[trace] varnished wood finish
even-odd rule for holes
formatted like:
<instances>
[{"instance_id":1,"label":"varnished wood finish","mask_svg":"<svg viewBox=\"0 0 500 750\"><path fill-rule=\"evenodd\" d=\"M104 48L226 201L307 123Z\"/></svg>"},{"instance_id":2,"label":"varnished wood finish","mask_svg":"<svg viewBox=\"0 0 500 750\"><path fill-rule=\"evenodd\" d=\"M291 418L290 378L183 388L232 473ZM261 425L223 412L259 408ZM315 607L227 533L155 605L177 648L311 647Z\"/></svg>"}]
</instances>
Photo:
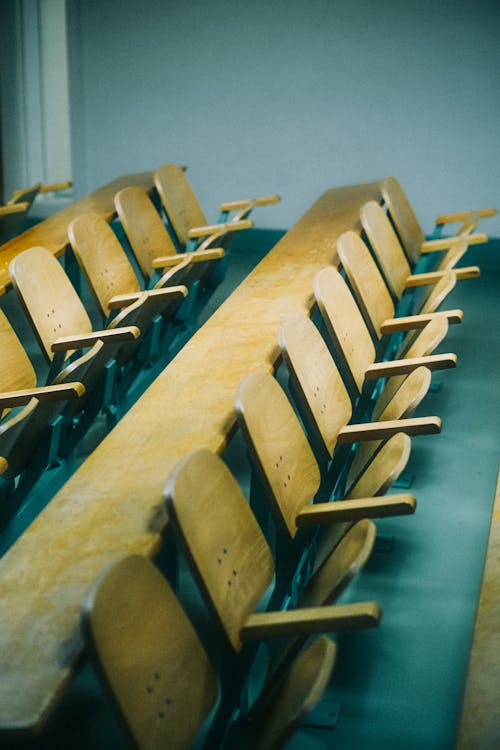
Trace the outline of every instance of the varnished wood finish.
<instances>
[{"instance_id":1,"label":"varnished wood finish","mask_svg":"<svg viewBox=\"0 0 500 750\"><path fill-rule=\"evenodd\" d=\"M442 214L435 219L435 225L441 225L449 223L464 222L468 220L471 215L476 215L481 218L495 217L498 212L497 208L488 208L484 209L474 209L462 212L456 212L448 214Z\"/></svg>"},{"instance_id":2,"label":"varnished wood finish","mask_svg":"<svg viewBox=\"0 0 500 750\"><path fill-rule=\"evenodd\" d=\"M444 317L449 324L454 324L461 323L463 319L463 311L459 309L449 310L440 312L428 313L410 316L404 316L381 322L380 330L384 334L414 330L418 330L424 328L437 317Z\"/></svg>"},{"instance_id":3,"label":"varnished wood finish","mask_svg":"<svg viewBox=\"0 0 500 750\"><path fill-rule=\"evenodd\" d=\"M106 220L94 212L81 215L69 225L68 234L74 253L100 308L106 317L110 311L109 300L117 295L140 292L140 285L126 254L116 236Z\"/></svg>"},{"instance_id":4,"label":"varnished wood finish","mask_svg":"<svg viewBox=\"0 0 500 750\"><path fill-rule=\"evenodd\" d=\"M352 500L348 499L329 503L314 504L306 508L296 520L299 527L329 523L339 523L345 521L355 521L360 519L407 515L415 513L416 502L414 497L408 494L396 495L392 494L384 497L367 497Z\"/></svg>"},{"instance_id":5,"label":"varnished wood finish","mask_svg":"<svg viewBox=\"0 0 500 750\"><path fill-rule=\"evenodd\" d=\"M89 334L93 331L91 321L80 299L62 267L48 251L41 247L33 247L14 258L9 269L13 283L47 359L52 359L52 345L56 339L77 334Z\"/></svg>"},{"instance_id":6,"label":"varnished wood finish","mask_svg":"<svg viewBox=\"0 0 500 750\"><path fill-rule=\"evenodd\" d=\"M462 708L458 726L455 746L456 750L489 750L500 746L500 723L498 719L498 677L500 665L500 478L499 471L492 513L490 530L476 618L464 692Z\"/></svg>"},{"instance_id":7,"label":"varnished wood finish","mask_svg":"<svg viewBox=\"0 0 500 750\"><path fill-rule=\"evenodd\" d=\"M153 260L161 256L171 256L176 253L176 249L160 216L144 189L134 186L130 186L118 192L115 197L115 204L119 217L131 246L142 270L146 277L150 277L153 271Z\"/></svg>"},{"instance_id":8,"label":"varnished wood finish","mask_svg":"<svg viewBox=\"0 0 500 750\"><path fill-rule=\"evenodd\" d=\"M169 515L194 565L204 593L235 650L241 649L240 630L249 614L254 610L272 580L274 568L270 550L247 502L238 484L223 462L214 454L204 449L190 454L178 464L167 482L165 493Z\"/></svg>"},{"instance_id":9,"label":"varnished wood finish","mask_svg":"<svg viewBox=\"0 0 500 750\"><path fill-rule=\"evenodd\" d=\"M351 401L345 385L322 337L316 327L306 315L300 315L287 319L281 326L279 336L280 347L294 386L294 391L300 398L303 416L306 420L308 429L312 431L316 430L331 459L335 448L339 431L350 421L352 413Z\"/></svg>"},{"instance_id":10,"label":"varnished wood finish","mask_svg":"<svg viewBox=\"0 0 500 750\"><path fill-rule=\"evenodd\" d=\"M277 514L281 517L291 538L295 536L297 528L296 519L301 509L312 501L318 491L320 484L320 473L316 460L298 419L289 401L281 387L271 374L260 372L249 376L242 383L236 395L236 410L240 426L244 434L251 453L259 468L259 478L267 489L270 501L274 503Z\"/></svg>"},{"instance_id":11,"label":"varnished wood finish","mask_svg":"<svg viewBox=\"0 0 500 750\"><path fill-rule=\"evenodd\" d=\"M384 211L376 201L370 201L362 207L360 214L363 228L368 238L371 247L383 272L388 286L395 298L400 299L406 286L406 282L411 274L410 266L405 256L398 238Z\"/></svg>"},{"instance_id":12,"label":"varnished wood finish","mask_svg":"<svg viewBox=\"0 0 500 750\"><path fill-rule=\"evenodd\" d=\"M23 347L18 337L6 316L4 312L0 308L0 338L2 355L0 358L0 391L9 391L21 389L32 388L36 385L36 374L32 364Z\"/></svg>"},{"instance_id":13,"label":"varnished wood finish","mask_svg":"<svg viewBox=\"0 0 500 750\"><path fill-rule=\"evenodd\" d=\"M396 229L407 254L414 265L418 262L425 237L417 218L413 210L401 185L395 177L386 177L382 184L382 190L383 198Z\"/></svg>"},{"instance_id":14,"label":"varnished wood finish","mask_svg":"<svg viewBox=\"0 0 500 750\"><path fill-rule=\"evenodd\" d=\"M217 698L217 682L215 673L191 624L166 580L148 560L135 555L119 561L102 575L92 588L86 601L82 619L85 635L100 676L135 747L141 750L157 750L162 747L174 750L188 750Z\"/></svg>"},{"instance_id":15,"label":"varnished wood finish","mask_svg":"<svg viewBox=\"0 0 500 750\"><path fill-rule=\"evenodd\" d=\"M221 452L235 423L234 396L242 378L261 367L272 367L279 355L277 332L285 317L311 309L313 303L312 286L315 274L329 262L336 262L334 243L338 234L357 225L360 206L368 200L380 198L379 183L328 190L283 238L190 341L61 490L0 561L0 587L3 593L0 614L0 649L3 661L3 678L0 682L0 730L5 736L39 727L70 679L82 648L78 613L89 586L104 567L125 551L151 556L158 550L166 520L161 499L166 476L188 451L202 447Z\"/></svg>"},{"instance_id":16,"label":"varnished wood finish","mask_svg":"<svg viewBox=\"0 0 500 750\"><path fill-rule=\"evenodd\" d=\"M154 183L181 247L185 248L189 238L188 233L190 229L194 227L207 225L207 219L196 197L182 168L174 164L166 164L156 170L154 174Z\"/></svg>"},{"instance_id":17,"label":"varnished wood finish","mask_svg":"<svg viewBox=\"0 0 500 750\"><path fill-rule=\"evenodd\" d=\"M0 293L4 293L11 283L8 267L12 259L21 252L34 246L43 246L56 256L63 254L68 244L68 238L67 233L69 224L82 213L95 212L109 221L116 215L114 204L114 197L117 191L128 185L137 185L151 191L153 184L152 173L146 172L121 177L114 180L82 199L74 203L7 242L0 247Z\"/></svg>"},{"instance_id":18,"label":"varnished wood finish","mask_svg":"<svg viewBox=\"0 0 500 750\"><path fill-rule=\"evenodd\" d=\"M221 236L229 232L233 232L253 228L253 221L248 219L244 220L227 222L210 225L192 227L188 232L188 239L194 239L210 235Z\"/></svg>"},{"instance_id":19,"label":"varnished wood finish","mask_svg":"<svg viewBox=\"0 0 500 750\"><path fill-rule=\"evenodd\" d=\"M283 747L296 728L300 726L321 699L331 677L336 653L336 645L328 638L323 636L318 638L302 652L285 677L272 699L264 704L260 712L252 716L252 722L239 744L240 750L278 750Z\"/></svg>"},{"instance_id":20,"label":"varnished wood finish","mask_svg":"<svg viewBox=\"0 0 500 750\"><path fill-rule=\"evenodd\" d=\"M404 469L408 461L411 449L411 440L409 436L399 433L388 440L382 447L366 470L347 491L346 499L357 499L384 494L396 480Z\"/></svg>"},{"instance_id":21,"label":"varnished wood finish","mask_svg":"<svg viewBox=\"0 0 500 750\"><path fill-rule=\"evenodd\" d=\"M278 195L271 195L269 196L263 196L255 198L231 201L222 203L218 209L222 212L229 212L237 210L248 210L255 207L272 205L280 202L282 198Z\"/></svg>"},{"instance_id":22,"label":"varnished wood finish","mask_svg":"<svg viewBox=\"0 0 500 750\"><path fill-rule=\"evenodd\" d=\"M375 360L376 355L374 343L355 301L344 280L336 269L332 267L326 267L317 274L314 280L314 294L330 337L336 350L344 359L351 372L357 388L361 392L365 378L365 373L368 368Z\"/></svg>"}]
</instances>

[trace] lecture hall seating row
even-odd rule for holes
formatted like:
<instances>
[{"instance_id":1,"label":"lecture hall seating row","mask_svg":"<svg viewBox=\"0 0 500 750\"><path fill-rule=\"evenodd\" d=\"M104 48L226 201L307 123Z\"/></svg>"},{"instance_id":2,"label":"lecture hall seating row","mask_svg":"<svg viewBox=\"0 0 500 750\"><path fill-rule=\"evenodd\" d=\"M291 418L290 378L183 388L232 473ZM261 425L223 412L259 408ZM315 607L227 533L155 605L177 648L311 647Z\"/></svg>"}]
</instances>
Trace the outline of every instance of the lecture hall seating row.
<instances>
[{"instance_id":1,"label":"lecture hall seating row","mask_svg":"<svg viewBox=\"0 0 500 750\"><path fill-rule=\"evenodd\" d=\"M33 525L28 529L0 563L0 576L9 578L13 569L23 570L23 590L6 586L6 601L10 604L8 621L16 618L16 607L28 607L33 616L23 619L28 630L21 634L22 642L16 638L18 649L9 648L11 679L6 681L9 686L6 691L2 686L1 710L4 717L2 724L5 731L14 733L22 728L34 727L42 721L60 691L71 675L72 663L82 648L82 643L78 623L78 614L86 591L91 583L105 566L115 562L123 556L124 550L150 556L158 549L165 526L169 526L161 498L161 489L166 477L179 461L182 468L185 455L196 447L210 448L210 453L198 453L192 460L215 462L216 471L221 471L213 454L221 451L235 424L235 412L231 398L238 390L239 400L236 410L241 427L250 443L250 455L255 458L255 472L263 486L279 501L279 494L272 487L276 479L265 468L266 461L279 465L278 478L288 477L287 469L281 466L281 455L269 455L269 444L262 449L255 436L266 439L267 422L252 424L252 418L260 418L265 412L265 400L261 408L254 406L258 397L266 398L273 414L276 397L277 382L265 370L272 370L279 356L278 333L280 322L291 315L296 319L300 355L301 342L309 337L317 347L317 334L308 330L309 320L308 316L313 303L313 288L334 348L351 330L339 334L338 326L346 325L341 321L331 320L323 300L320 280L334 285L336 293L350 294L343 279L334 269L339 256L351 279L365 269L366 263L363 259L348 270L343 253L347 253L350 246L354 246L356 252L361 250L353 236L347 235L345 249L337 240L342 233L360 229L358 214L360 207L370 200L380 203L385 183L373 183L369 185L355 186L328 191L269 254L241 286L233 297L224 304L207 324L195 334L188 347L183 349L108 437L54 499ZM308 476L313 476L312 485L306 488L306 497L300 501L309 507L303 509L306 525L318 523L319 517L341 519L353 521L351 517L365 517L373 506L373 515L389 512L397 503L384 504L378 499L371 503L355 503L359 495L332 503L320 503L317 508L308 504L320 486L324 487L329 479L328 470L314 469L314 460L307 452L305 437L298 436L297 443L304 451L293 467L302 466L306 460L312 468L306 472ZM352 348L362 352L367 359L353 364L349 362L349 343L344 354L344 367L351 370L350 388L356 395L355 403L359 404L363 377L373 368L371 377L412 372L423 376L422 352L405 359L417 361L400 365L390 362L375 363L377 348L364 322L359 313L359 326L355 334L357 343L360 330L367 346L357 344ZM34 573L27 560L40 552L41 539L57 517L58 531L65 544L55 548L53 560L48 561L47 591L64 590L64 596L60 598L52 614L42 620L36 617L42 593L30 585L29 579ZM391 429L394 436L381 450L380 445L372 446L369 468L373 473L385 449L400 471L408 454L409 438L400 438L400 425L393 424ZM416 329L433 327L433 345L427 340L424 346L425 352L444 337L449 322L459 322L462 311L434 315L424 306L420 313ZM385 299L382 308L383 314L379 322L372 320L370 324L377 332L375 339L383 332L403 330L411 330L410 315L405 316L404 325L392 322L395 300ZM371 434L366 426L349 429L350 414L346 413L345 424L339 424L337 438L341 444L361 440L360 433L364 430L377 442L387 435L381 425L376 425ZM30 657L31 667L40 677L38 695L32 689L26 705L20 706L7 698L23 685L23 680L29 681L28 642L32 647ZM267 616L250 615L250 622L245 633L251 638L253 633L279 632L282 623ZM184 546L197 545L185 538L187 523L192 524L193 518L182 519L183 509L176 507L173 489L168 496L169 509L173 514L175 532L182 536ZM272 565L263 540L259 541L259 528L254 524L257 540L252 542L267 561L267 580L256 585L262 587L254 597L253 606L262 594L271 575ZM407 419L410 434L439 431L439 422L435 419L418 421ZM283 587L277 596L289 595L286 582L290 558L285 545L277 543L274 552L281 552L280 558L288 561L286 566L280 562L283 578ZM358 465L356 481L360 481L363 488L372 487L374 496L387 486L387 478L375 480L382 483L376 486L363 478ZM366 607L353 614L372 624L378 619L376 608L370 607L367 612ZM320 356L327 365L329 378L336 377L340 391L342 380L329 360L329 353L322 350ZM54 657L62 640L70 644L65 665L61 665ZM410 333L410 339L399 348L407 355L418 349L418 337ZM454 366L454 357L433 359L431 355L430 365L438 367ZM414 510L414 501L406 495L400 502L400 512L404 514ZM403 414L389 417L392 421L407 414L415 404L415 396L411 396L407 407L397 407ZM365 311L380 307L378 299L370 301L360 292ZM251 395L249 402L245 400L240 382L250 373L254 373L246 382ZM421 398L429 379L426 375L416 386L416 393ZM294 418L292 407L285 407L284 423L288 426ZM132 468L125 478L121 476L128 452ZM6 645L7 620L0 627L2 647ZM292 341L298 338L292 327L281 337ZM442 275L448 285L456 276L447 269ZM42 630L45 647L43 653L35 648L35 643L42 640ZM386 395L384 406L379 408L380 415L387 410L391 400ZM341 399L345 410L352 397L346 393ZM224 330L224 345L214 349L214 340L219 341ZM194 470L185 473L187 483L198 473ZM371 287L376 269L370 269L371 281L365 286L368 291ZM362 289L364 281L358 277L353 289ZM212 378L206 379L206 361L210 363ZM78 501L79 516L75 518L71 508ZM182 485L182 471L178 465L175 475ZM298 368L293 368L298 382L297 370L304 365L303 351ZM245 505L245 525L253 523L248 519L249 508ZM316 651L327 646L320 639L315 647ZM301 407L307 411L305 394L302 394ZM109 522L109 512L116 521L111 529ZM463 239L459 237L455 245L462 249ZM343 509L342 502L351 503L351 509ZM238 495L238 490L234 487L227 495ZM272 698L280 701L279 692L273 692ZM284 356L290 358L290 352L284 346ZM231 485L231 481L226 477L219 481ZM293 485L289 476L284 482L290 482L289 496ZM331 668L332 656L331 652L326 660ZM106 496L105 508L98 500ZM90 536L93 540L90 546L84 541ZM210 592L210 582L204 584L206 591ZM301 622L299 630L303 634L305 624ZM393 450L385 446L397 444L397 448ZM201 554L209 554L202 544ZM240 628L241 622L227 626ZM330 442L330 458L333 458L333 448ZM389 471L391 480L397 471ZM435 303L439 305L444 290ZM189 515L198 515L194 511L190 508ZM192 404L191 409L186 409L186 404ZM206 715L206 704L201 714ZM201 696L200 700L206 701L206 696ZM309 374L309 381L316 376ZM130 441L130 434L137 439ZM277 451L274 441L271 446ZM298 553L295 548L292 558ZM199 473L205 476L205 469ZM195 490L190 487L191 496ZM23 678L23 664L26 671Z\"/></svg>"}]
</instances>

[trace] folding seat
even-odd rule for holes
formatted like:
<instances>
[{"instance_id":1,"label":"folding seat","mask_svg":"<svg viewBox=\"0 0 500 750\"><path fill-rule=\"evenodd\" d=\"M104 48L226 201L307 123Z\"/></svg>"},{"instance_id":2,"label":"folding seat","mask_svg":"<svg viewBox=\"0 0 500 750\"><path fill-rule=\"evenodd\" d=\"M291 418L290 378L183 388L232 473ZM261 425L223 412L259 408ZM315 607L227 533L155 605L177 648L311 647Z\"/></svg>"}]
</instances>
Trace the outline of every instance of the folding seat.
<instances>
[{"instance_id":1,"label":"folding seat","mask_svg":"<svg viewBox=\"0 0 500 750\"><path fill-rule=\"evenodd\" d=\"M73 251L106 323L109 323L116 311L134 303L141 297L141 316L137 323L143 337L150 336L147 361L150 361L158 356L159 340L163 325L172 319L179 306L188 294L188 289L182 282L187 279L190 270L191 262L189 258L182 259L159 279L151 290L144 291L125 252L109 224L99 214L87 213L80 216L71 223L68 229L68 233Z\"/></svg>"},{"instance_id":2,"label":"folding seat","mask_svg":"<svg viewBox=\"0 0 500 750\"><path fill-rule=\"evenodd\" d=\"M456 366L457 356L451 353L433 355L429 354L443 338L446 333L448 325L444 316L439 316L427 323L414 340L402 359L376 362L376 347L361 313L345 281L335 268L329 266L319 271L314 280L314 293L328 336L328 340L333 349L344 379L350 390L359 397L366 381L410 373L418 367L425 366L431 370L452 368Z\"/></svg>"},{"instance_id":3,"label":"folding seat","mask_svg":"<svg viewBox=\"0 0 500 750\"><path fill-rule=\"evenodd\" d=\"M466 239L466 245L481 243L487 241L487 236L482 233L472 234L473 230L480 219L497 215L497 210L489 208L444 215L437 217L436 222L437 227L441 227L449 223L461 222L455 237L438 239L427 241L416 216L399 182L393 177L388 177L383 181L382 190L382 195L392 221L399 236L402 245L409 258L412 265L416 265L423 254L462 246L462 238Z\"/></svg>"},{"instance_id":4,"label":"folding seat","mask_svg":"<svg viewBox=\"0 0 500 750\"><path fill-rule=\"evenodd\" d=\"M396 308L377 266L367 247L359 235L352 231L342 233L335 244L341 263L366 322L377 345L384 334L406 331L414 331L422 328L436 318L445 317L449 324L460 323L463 317L463 311L458 309L436 312L446 297L454 287L456 281L454 271L448 271L441 275L436 284L430 287L430 292L421 302L417 315L395 317ZM409 347L403 345L402 351ZM408 342L413 337L411 333Z\"/></svg>"},{"instance_id":5,"label":"folding seat","mask_svg":"<svg viewBox=\"0 0 500 750\"><path fill-rule=\"evenodd\" d=\"M218 680L207 654L182 606L167 582L153 564L144 558L135 555L123 559L104 572L96 582L87 598L82 614L82 627L94 664L123 728L132 746L145 750L164 748L171 750L189 750L217 702L218 694ZM260 715L254 714L252 724L240 732L236 745L224 743L224 747L258 747L262 750L281 747L319 701L332 673L336 650L335 644L327 638L322 637L315 640L296 660L261 708Z\"/></svg>"},{"instance_id":6,"label":"folding seat","mask_svg":"<svg viewBox=\"0 0 500 750\"><path fill-rule=\"evenodd\" d=\"M119 400L117 394L117 377L121 377L120 386L123 393L127 387L126 367L132 360L140 343L140 330L137 325L141 316L141 304L145 295L119 313L104 330L93 331L91 321L81 301L62 267L52 253L41 247L35 247L21 253L11 261L10 272L14 287L26 312L42 351L50 364L49 379L57 382L58 374L64 362L75 356L75 352L91 347L87 355L89 360L84 383L86 389L85 406L85 416L79 412L80 419L75 438L79 437L88 427L97 413L102 409L113 423L116 419ZM98 347L92 347L98 341L103 343ZM68 361L68 368L74 363Z\"/></svg>"},{"instance_id":7,"label":"folding seat","mask_svg":"<svg viewBox=\"0 0 500 750\"><path fill-rule=\"evenodd\" d=\"M220 207L219 222L213 226L209 224L183 169L175 164L166 164L156 170L154 177L155 185L165 211L178 248L183 251L193 249L198 245L202 248L212 245L215 241L219 242L231 232L249 228L254 224L247 219L254 207L275 204L282 200L276 195L266 196L223 203ZM232 211L236 212L229 220L228 217Z\"/></svg>"},{"instance_id":8,"label":"folding seat","mask_svg":"<svg viewBox=\"0 0 500 750\"><path fill-rule=\"evenodd\" d=\"M209 285L213 288L221 279L220 267L218 275L215 271L224 255L224 249L220 247L200 248L190 253L178 253L163 222L154 205L144 190L133 185L118 192L114 199L118 215L135 256L149 286L156 284L159 269L164 269L176 265L182 260L188 257L191 261L190 270L185 282L190 291L190 309L185 305L186 317L192 314L200 289Z\"/></svg>"},{"instance_id":9,"label":"folding seat","mask_svg":"<svg viewBox=\"0 0 500 750\"><path fill-rule=\"evenodd\" d=\"M220 639L218 651L221 667L222 697L206 746L217 747L229 719L240 700L241 691L255 656L256 644L264 639L303 637L315 633L377 626L380 615L378 604L367 602L274 611L268 608L264 611L256 609L274 580L274 565L271 551L252 511L235 479L220 458L206 450L199 450L187 456L179 462L167 481L165 495L169 518L181 549L185 555L209 611L213 616Z\"/></svg>"},{"instance_id":10,"label":"folding seat","mask_svg":"<svg viewBox=\"0 0 500 750\"><path fill-rule=\"evenodd\" d=\"M451 271L459 279L476 278L480 273L480 269L476 266L456 268L456 265L468 249L468 241L466 236L457 236L450 248L446 249L433 270L423 273L411 274L410 264L403 250L399 240L387 216L379 204L374 201L370 201L363 206L360 212L361 222L373 252L381 269L388 287L395 300L400 300L405 289L417 286L437 284L442 282L443 277L449 277Z\"/></svg>"}]
</instances>

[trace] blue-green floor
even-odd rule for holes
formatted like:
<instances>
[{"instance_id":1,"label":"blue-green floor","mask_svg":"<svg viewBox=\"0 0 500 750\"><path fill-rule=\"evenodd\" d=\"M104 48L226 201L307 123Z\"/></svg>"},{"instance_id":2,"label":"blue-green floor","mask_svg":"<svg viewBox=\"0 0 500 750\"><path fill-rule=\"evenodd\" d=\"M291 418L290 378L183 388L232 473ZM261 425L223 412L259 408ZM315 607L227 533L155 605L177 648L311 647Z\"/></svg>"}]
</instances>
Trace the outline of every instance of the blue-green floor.
<instances>
[{"instance_id":1,"label":"blue-green floor","mask_svg":"<svg viewBox=\"0 0 500 750\"><path fill-rule=\"evenodd\" d=\"M433 382L443 384L441 389L428 395L418 413L440 415L444 421L442 435L414 438L408 471L415 476L411 490L416 495L418 504L415 516L377 522L380 533L395 538L391 552L375 552L362 573L343 596L344 601L377 600L383 609L382 625L376 630L338 636L338 660L325 699L342 708L335 730L302 728L289 744L290 749L380 750L446 750L452 747L473 627L500 453L500 269L498 260L490 261L486 247L473 256L483 268L481 279L459 283L445 306L464 309L464 324L452 327L441 350L458 353L458 369L433 376ZM42 735L27 746L45 750L62 748L119 750L126 746L89 665L85 663ZM233 253L229 278L210 303L215 307L261 256L246 253ZM227 456L244 485L248 485L248 466L237 437Z\"/></svg>"}]
</instances>

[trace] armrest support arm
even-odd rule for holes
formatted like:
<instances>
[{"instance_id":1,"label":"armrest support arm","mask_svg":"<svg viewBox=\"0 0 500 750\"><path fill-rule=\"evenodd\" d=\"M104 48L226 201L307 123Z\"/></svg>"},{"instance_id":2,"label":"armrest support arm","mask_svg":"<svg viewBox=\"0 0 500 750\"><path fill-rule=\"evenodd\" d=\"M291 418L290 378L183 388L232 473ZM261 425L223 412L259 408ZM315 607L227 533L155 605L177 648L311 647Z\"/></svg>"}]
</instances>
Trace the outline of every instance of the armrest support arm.
<instances>
[{"instance_id":1,"label":"armrest support arm","mask_svg":"<svg viewBox=\"0 0 500 750\"><path fill-rule=\"evenodd\" d=\"M365 518L376 518L409 515L415 513L416 499L410 494L395 494L386 496L339 500L331 502L315 503L309 505L300 512L296 522L298 527L316 525L328 524L346 521L353 521Z\"/></svg>"},{"instance_id":2,"label":"armrest support arm","mask_svg":"<svg viewBox=\"0 0 500 750\"><path fill-rule=\"evenodd\" d=\"M448 271L433 271L435 272L430 272L412 275L407 278L405 284L406 288L414 287L437 283ZM453 267L452 269L457 280L476 278L480 277L480 268L477 266L459 267Z\"/></svg>"},{"instance_id":3,"label":"armrest support arm","mask_svg":"<svg viewBox=\"0 0 500 750\"><path fill-rule=\"evenodd\" d=\"M317 633L332 632L377 626L381 616L380 606L374 602L364 602L351 604L304 608L275 612L263 612L250 615L242 627L240 633L241 640L265 639L275 637L290 637Z\"/></svg>"},{"instance_id":4,"label":"armrest support arm","mask_svg":"<svg viewBox=\"0 0 500 750\"><path fill-rule=\"evenodd\" d=\"M348 425L340 430L337 440L338 443L345 443L349 444L364 441L386 439L402 431L410 436L426 434L436 434L441 431L442 423L441 419L435 415L430 417L422 417L392 420L362 424Z\"/></svg>"},{"instance_id":5,"label":"armrest support arm","mask_svg":"<svg viewBox=\"0 0 500 750\"><path fill-rule=\"evenodd\" d=\"M254 226L253 221L249 219L239 221L229 222L192 228L188 232L188 238L195 238L204 237L208 235L221 235L233 231L237 231L245 229L249 229Z\"/></svg>"},{"instance_id":6,"label":"armrest support arm","mask_svg":"<svg viewBox=\"0 0 500 750\"><path fill-rule=\"evenodd\" d=\"M225 202L221 204L219 210L224 213L230 212L234 210L249 209L259 206L265 206L279 203L281 200L281 196L277 195L270 195L249 199L245 199Z\"/></svg>"},{"instance_id":7,"label":"armrest support arm","mask_svg":"<svg viewBox=\"0 0 500 750\"><path fill-rule=\"evenodd\" d=\"M181 285L179 286L157 288L146 291L146 296L142 303L144 303L151 298L163 298L166 302L169 300L173 301L180 298L185 298L189 292L186 286ZM109 300L108 305L110 309L122 308L127 307L139 299L145 294L142 290L131 294L116 295Z\"/></svg>"},{"instance_id":8,"label":"armrest support arm","mask_svg":"<svg viewBox=\"0 0 500 750\"><path fill-rule=\"evenodd\" d=\"M440 318L445 317L449 324L457 324L462 322L463 316L463 311L459 309L440 311L439 312L389 319L383 322L381 326L381 334L388 334L396 332L422 329L430 322L436 318Z\"/></svg>"},{"instance_id":9,"label":"armrest support arm","mask_svg":"<svg viewBox=\"0 0 500 750\"><path fill-rule=\"evenodd\" d=\"M90 346L98 340L102 341L105 344L132 341L136 339L140 336L140 331L137 326L128 326L114 329L93 332L74 336L62 337L53 342L51 349L53 352L77 349Z\"/></svg>"},{"instance_id":10,"label":"armrest support arm","mask_svg":"<svg viewBox=\"0 0 500 750\"><path fill-rule=\"evenodd\" d=\"M12 214L25 212L29 209L30 205L28 202L18 202L20 203L7 204L0 207L0 217L3 216Z\"/></svg>"},{"instance_id":11,"label":"armrest support arm","mask_svg":"<svg viewBox=\"0 0 500 750\"><path fill-rule=\"evenodd\" d=\"M431 355L425 357L413 358L375 363L368 368L365 374L366 379L376 379L382 377L388 377L394 375L408 374L418 367L423 365L432 370L450 369L456 367L457 358L456 354L450 353L445 354Z\"/></svg>"},{"instance_id":12,"label":"armrest support arm","mask_svg":"<svg viewBox=\"0 0 500 750\"><path fill-rule=\"evenodd\" d=\"M475 233L468 235L431 240L423 242L420 251L424 254L431 252L447 250L453 247L466 239L467 245L472 245L484 243L488 241L488 236L484 233Z\"/></svg>"},{"instance_id":13,"label":"armrest support arm","mask_svg":"<svg viewBox=\"0 0 500 750\"><path fill-rule=\"evenodd\" d=\"M469 210L467 211L451 213L438 216L435 220L435 225L443 225L449 223L461 222L467 220L471 214L474 214L481 218L487 218L496 216L498 212L496 208L484 208L486 209Z\"/></svg>"},{"instance_id":14,"label":"armrest support arm","mask_svg":"<svg viewBox=\"0 0 500 750\"><path fill-rule=\"evenodd\" d=\"M85 388L83 384L79 382L71 382L60 385L51 385L14 391L0 393L0 409L27 404L33 398L52 401L63 400L68 400L81 397L85 392Z\"/></svg>"},{"instance_id":15,"label":"armrest support arm","mask_svg":"<svg viewBox=\"0 0 500 750\"><path fill-rule=\"evenodd\" d=\"M218 247L204 250L197 250L189 252L155 258L152 263L153 268L163 268L173 266L175 266L184 260L188 259L193 263L215 260L222 258L225 253L224 248Z\"/></svg>"}]
</instances>

